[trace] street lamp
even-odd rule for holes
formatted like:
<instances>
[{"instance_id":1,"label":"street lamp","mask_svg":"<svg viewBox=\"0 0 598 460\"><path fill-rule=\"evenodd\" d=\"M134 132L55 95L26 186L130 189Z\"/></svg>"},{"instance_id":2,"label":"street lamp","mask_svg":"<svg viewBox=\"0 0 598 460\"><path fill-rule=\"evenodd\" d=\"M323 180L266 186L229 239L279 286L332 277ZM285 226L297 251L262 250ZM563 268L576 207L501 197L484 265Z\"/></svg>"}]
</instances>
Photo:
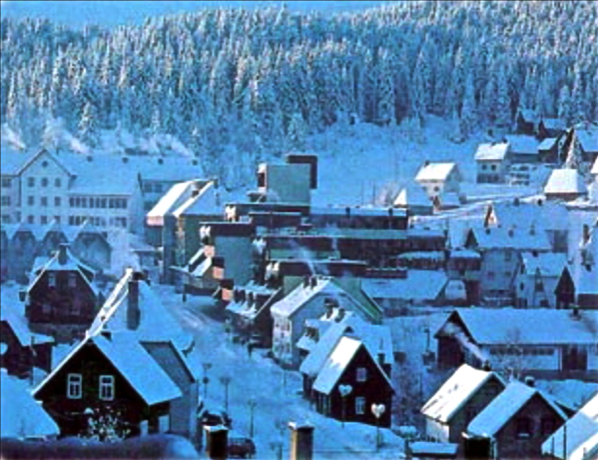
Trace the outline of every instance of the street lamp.
<instances>
[{"instance_id":1,"label":"street lamp","mask_svg":"<svg viewBox=\"0 0 598 460\"><path fill-rule=\"evenodd\" d=\"M346 413L346 397L350 394L352 390L352 386L350 385L339 385L339 391L341 395L342 401L342 425L343 429L345 427Z\"/></svg>"},{"instance_id":2,"label":"street lamp","mask_svg":"<svg viewBox=\"0 0 598 460\"><path fill-rule=\"evenodd\" d=\"M213 365L209 362L203 362L202 365L204 373L203 381L202 381L204 385L204 400L207 399L207 388L209 381L208 375L207 375L209 370L212 366Z\"/></svg>"},{"instance_id":3,"label":"street lamp","mask_svg":"<svg viewBox=\"0 0 598 460\"><path fill-rule=\"evenodd\" d=\"M231 377L227 375L224 375L219 378L220 383L225 386L225 409L228 414L228 391L229 385L231 381Z\"/></svg>"},{"instance_id":4,"label":"street lamp","mask_svg":"<svg viewBox=\"0 0 598 460\"><path fill-rule=\"evenodd\" d=\"M250 397L248 401L248 405L250 410L250 428L249 430L250 434L250 438L253 438L254 434L254 410L257 404L255 397Z\"/></svg>"},{"instance_id":5,"label":"street lamp","mask_svg":"<svg viewBox=\"0 0 598 460\"><path fill-rule=\"evenodd\" d=\"M376 435L376 452L378 452L381 444L380 435L379 425L381 416L384 414L385 410L386 409L384 404L374 404L376 403L372 404L371 409L373 414L376 418L376 426L377 430Z\"/></svg>"}]
</instances>

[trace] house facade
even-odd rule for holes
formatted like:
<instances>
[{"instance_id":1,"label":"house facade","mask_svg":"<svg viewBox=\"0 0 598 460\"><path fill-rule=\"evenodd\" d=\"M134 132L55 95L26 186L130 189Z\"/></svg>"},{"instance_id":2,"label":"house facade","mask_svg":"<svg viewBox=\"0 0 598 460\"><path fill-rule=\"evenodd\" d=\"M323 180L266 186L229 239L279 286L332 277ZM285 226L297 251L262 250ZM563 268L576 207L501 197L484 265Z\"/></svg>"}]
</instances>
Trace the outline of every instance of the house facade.
<instances>
[{"instance_id":1,"label":"house facade","mask_svg":"<svg viewBox=\"0 0 598 460\"><path fill-rule=\"evenodd\" d=\"M506 182L506 178L509 168L509 161L508 154L509 144L505 142L501 143L487 143L479 145L475 153L476 169L476 179L477 183L502 183Z\"/></svg>"},{"instance_id":2,"label":"house facade","mask_svg":"<svg viewBox=\"0 0 598 460\"><path fill-rule=\"evenodd\" d=\"M425 162L415 177L415 181L425 188L429 197L432 198L440 194L447 192L453 192L458 194L460 191L460 184L462 180L462 176L456 163L435 163Z\"/></svg>"},{"instance_id":3,"label":"house facade","mask_svg":"<svg viewBox=\"0 0 598 460\"><path fill-rule=\"evenodd\" d=\"M426 436L437 442L459 444L461 449L463 442L462 434L469 424L505 387L505 382L494 372L474 368L464 363L454 372L430 399L426 402L421 411L426 420Z\"/></svg>"},{"instance_id":4,"label":"house facade","mask_svg":"<svg viewBox=\"0 0 598 460\"><path fill-rule=\"evenodd\" d=\"M59 426L61 436L70 436L85 435L88 431L89 419L95 415L111 414L117 418L116 429L120 435L133 436L142 434L163 433L170 431L172 422L170 411L172 401L181 396L180 390L166 373L131 335L107 333L96 335L89 335L75 347L33 391L33 395L53 417Z\"/></svg>"},{"instance_id":5,"label":"house facade","mask_svg":"<svg viewBox=\"0 0 598 460\"><path fill-rule=\"evenodd\" d=\"M392 399L394 391L390 378L390 368L384 370L375 357L361 341L348 337L342 337L325 363L314 382L312 390L316 411L339 420L363 423L385 427L390 427L392 411ZM378 419L374 414L372 408L372 404L383 405L385 409ZM342 396L342 388L352 388L346 396Z\"/></svg>"},{"instance_id":6,"label":"house facade","mask_svg":"<svg viewBox=\"0 0 598 460\"><path fill-rule=\"evenodd\" d=\"M515 306L522 308L536 308L540 307L547 308L556 308L557 302L555 291L556 286L563 269L567 263L565 254L561 253L547 253L527 252L520 254L521 263L514 280Z\"/></svg>"}]
</instances>

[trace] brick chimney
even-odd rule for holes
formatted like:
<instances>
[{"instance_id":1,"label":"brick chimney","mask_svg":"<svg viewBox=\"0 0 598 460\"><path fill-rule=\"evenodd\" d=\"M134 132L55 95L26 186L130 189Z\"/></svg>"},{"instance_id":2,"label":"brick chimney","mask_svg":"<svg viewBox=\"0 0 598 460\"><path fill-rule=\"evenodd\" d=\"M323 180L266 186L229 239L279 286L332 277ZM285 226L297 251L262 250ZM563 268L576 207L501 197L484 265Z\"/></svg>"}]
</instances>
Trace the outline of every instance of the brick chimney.
<instances>
[{"instance_id":1,"label":"brick chimney","mask_svg":"<svg viewBox=\"0 0 598 460\"><path fill-rule=\"evenodd\" d=\"M226 460L228 455L228 428L222 425L217 426L208 426L204 427L206 434L206 454L209 459L216 460Z\"/></svg>"},{"instance_id":2,"label":"brick chimney","mask_svg":"<svg viewBox=\"0 0 598 460\"><path fill-rule=\"evenodd\" d=\"M143 278L143 274L139 272L133 272L132 276L128 283L127 310L127 328L130 330L134 330L138 329L140 322L139 288L139 283Z\"/></svg>"},{"instance_id":3,"label":"brick chimney","mask_svg":"<svg viewBox=\"0 0 598 460\"><path fill-rule=\"evenodd\" d=\"M312 460L313 456L313 437L314 427L306 422L302 424L294 422L289 422L288 426L291 431L290 456L290 460Z\"/></svg>"},{"instance_id":4,"label":"brick chimney","mask_svg":"<svg viewBox=\"0 0 598 460\"><path fill-rule=\"evenodd\" d=\"M67 250L68 252L69 244L67 243L62 243L59 245L58 254L58 261L60 265L64 265L66 264L68 259L68 255Z\"/></svg>"}]
</instances>

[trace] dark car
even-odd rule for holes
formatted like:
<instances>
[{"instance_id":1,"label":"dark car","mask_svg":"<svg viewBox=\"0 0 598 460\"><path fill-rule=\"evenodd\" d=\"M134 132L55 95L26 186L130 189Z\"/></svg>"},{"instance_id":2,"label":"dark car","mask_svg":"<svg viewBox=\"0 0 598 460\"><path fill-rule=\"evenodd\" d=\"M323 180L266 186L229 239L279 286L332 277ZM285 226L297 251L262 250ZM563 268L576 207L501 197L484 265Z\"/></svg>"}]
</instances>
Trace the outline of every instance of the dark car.
<instances>
[{"instance_id":1,"label":"dark car","mask_svg":"<svg viewBox=\"0 0 598 460\"><path fill-rule=\"evenodd\" d=\"M255 456L256 452L256 448L254 442L249 438L230 433L228 439L228 456L232 458L251 458Z\"/></svg>"}]
</instances>

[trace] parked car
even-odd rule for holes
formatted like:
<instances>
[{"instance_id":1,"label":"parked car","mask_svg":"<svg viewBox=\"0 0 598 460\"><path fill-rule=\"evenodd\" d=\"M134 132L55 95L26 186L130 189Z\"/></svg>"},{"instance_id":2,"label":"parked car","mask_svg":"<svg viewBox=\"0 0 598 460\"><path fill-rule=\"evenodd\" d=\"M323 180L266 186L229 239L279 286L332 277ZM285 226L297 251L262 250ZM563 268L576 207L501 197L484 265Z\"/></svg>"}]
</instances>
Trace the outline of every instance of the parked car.
<instances>
[{"instance_id":1,"label":"parked car","mask_svg":"<svg viewBox=\"0 0 598 460\"><path fill-rule=\"evenodd\" d=\"M255 456L256 452L256 448L254 442L249 438L230 431L228 439L228 456L232 458L251 458Z\"/></svg>"}]
</instances>

